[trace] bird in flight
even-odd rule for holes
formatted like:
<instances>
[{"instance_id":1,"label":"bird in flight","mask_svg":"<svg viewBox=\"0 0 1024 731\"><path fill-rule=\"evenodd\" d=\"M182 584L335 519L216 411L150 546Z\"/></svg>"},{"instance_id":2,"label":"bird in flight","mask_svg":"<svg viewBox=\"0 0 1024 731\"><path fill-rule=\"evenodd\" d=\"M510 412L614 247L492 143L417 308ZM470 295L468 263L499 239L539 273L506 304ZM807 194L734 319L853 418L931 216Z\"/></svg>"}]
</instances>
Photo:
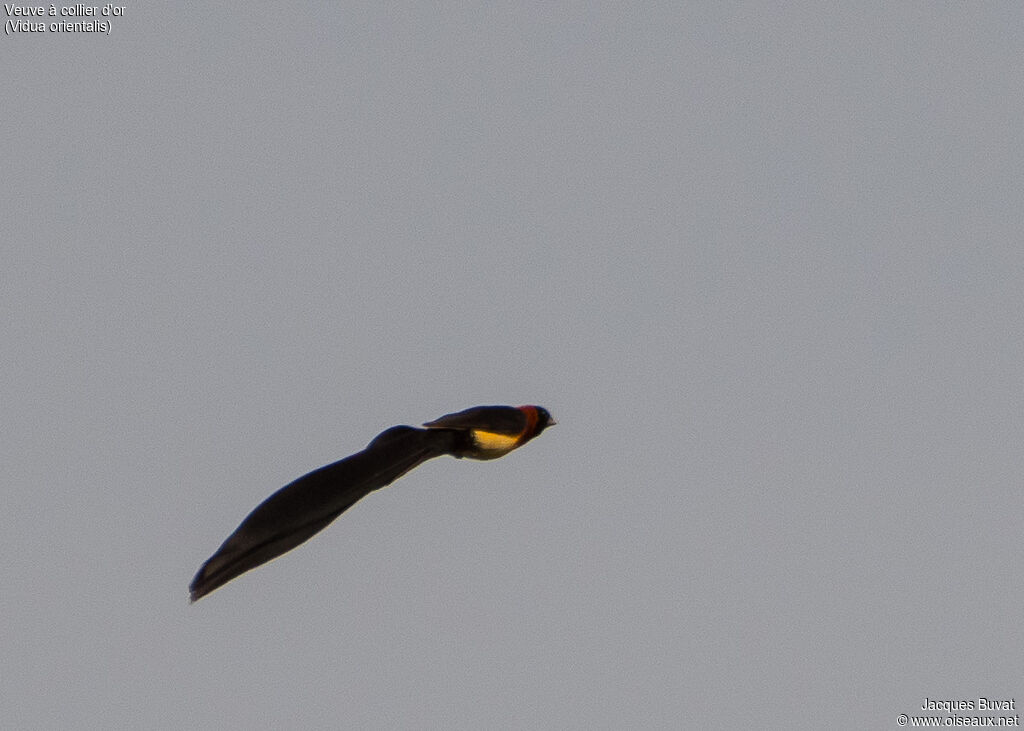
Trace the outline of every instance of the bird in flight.
<instances>
[{"instance_id":1,"label":"bird in flight","mask_svg":"<svg viewBox=\"0 0 1024 731\"><path fill-rule=\"evenodd\" d=\"M425 461L443 455L481 460L496 459L521 446L555 423L548 410L531 405L517 406L475 406L425 423L422 429L404 425L391 427L380 434L362 451L308 473L280 489L255 508L202 566L190 584L190 601L194 602L240 575L281 555L309 539L370 492L386 486Z\"/></svg>"}]
</instances>

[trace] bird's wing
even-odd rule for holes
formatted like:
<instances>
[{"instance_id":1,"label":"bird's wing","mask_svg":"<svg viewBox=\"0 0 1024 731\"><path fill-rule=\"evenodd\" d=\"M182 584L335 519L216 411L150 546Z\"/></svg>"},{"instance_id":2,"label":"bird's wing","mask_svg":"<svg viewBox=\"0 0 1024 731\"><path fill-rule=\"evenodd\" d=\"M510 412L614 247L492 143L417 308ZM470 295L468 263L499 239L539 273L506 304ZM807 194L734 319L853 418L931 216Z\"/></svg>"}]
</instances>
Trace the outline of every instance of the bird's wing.
<instances>
[{"instance_id":1,"label":"bird's wing","mask_svg":"<svg viewBox=\"0 0 1024 731\"><path fill-rule=\"evenodd\" d=\"M285 553L313 536L368 493L387 485L428 459L451 452L456 434L397 425L380 434L363 451L309 473L277 491L251 512L211 558L204 563L190 585L190 597L193 602L243 573Z\"/></svg>"},{"instance_id":2,"label":"bird's wing","mask_svg":"<svg viewBox=\"0 0 1024 731\"><path fill-rule=\"evenodd\" d=\"M470 429L502 434L519 434L526 428L527 418L523 411L515 407L509 406L479 406L443 416L433 421L425 423L424 426L430 428Z\"/></svg>"}]
</instances>

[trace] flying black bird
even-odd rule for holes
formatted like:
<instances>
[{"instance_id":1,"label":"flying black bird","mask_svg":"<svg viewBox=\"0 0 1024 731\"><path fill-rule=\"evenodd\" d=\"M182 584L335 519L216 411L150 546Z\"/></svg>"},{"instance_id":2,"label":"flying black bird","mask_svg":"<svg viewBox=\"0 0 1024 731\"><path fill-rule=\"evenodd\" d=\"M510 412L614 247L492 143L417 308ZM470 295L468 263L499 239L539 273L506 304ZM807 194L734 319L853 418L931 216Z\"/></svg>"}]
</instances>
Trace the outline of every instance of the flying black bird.
<instances>
[{"instance_id":1,"label":"flying black bird","mask_svg":"<svg viewBox=\"0 0 1024 731\"><path fill-rule=\"evenodd\" d=\"M527 406L478 406L425 423L423 429L407 426L395 426L381 433L362 451L306 474L274 493L250 513L212 556L203 564L190 585L190 600L194 602L245 572L277 557L309 539L370 492L386 486L426 460L443 455L482 460L498 458L529 441L555 422L543 407Z\"/></svg>"}]
</instances>

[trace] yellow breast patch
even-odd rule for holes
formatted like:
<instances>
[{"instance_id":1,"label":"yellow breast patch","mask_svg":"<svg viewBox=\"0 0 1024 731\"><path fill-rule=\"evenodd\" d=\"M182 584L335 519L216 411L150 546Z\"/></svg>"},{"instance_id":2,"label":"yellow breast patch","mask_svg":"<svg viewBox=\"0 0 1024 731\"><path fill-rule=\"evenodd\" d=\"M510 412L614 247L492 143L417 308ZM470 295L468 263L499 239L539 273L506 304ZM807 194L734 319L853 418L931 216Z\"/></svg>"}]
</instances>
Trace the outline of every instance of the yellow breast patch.
<instances>
[{"instance_id":1,"label":"yellow breast patch","mask_svg":"<svg viewBox=\"0 0 1024 731\"><path fill-rule=\"evenodd\" d=\"M519 436L494 433L477 429L472 432L476 444L482 453L478 458L481 459L492 459L500 457L512 450L516 446Z\"/></svg>"}]
</instances>

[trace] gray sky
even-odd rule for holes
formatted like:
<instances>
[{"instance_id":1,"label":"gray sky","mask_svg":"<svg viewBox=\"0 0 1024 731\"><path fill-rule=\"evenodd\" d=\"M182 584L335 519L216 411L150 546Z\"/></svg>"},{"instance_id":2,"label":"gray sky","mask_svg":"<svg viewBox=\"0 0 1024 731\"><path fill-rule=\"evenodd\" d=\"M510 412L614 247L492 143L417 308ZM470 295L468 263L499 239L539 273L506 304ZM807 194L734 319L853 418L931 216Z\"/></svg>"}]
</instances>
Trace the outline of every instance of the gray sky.
<instances>
[{"instance_id":1,"label":"gray sky","mask_svg":"<svg viewBox=\"0 0 1024 731\"><path fill-rule=\"evenodd\" d=\"M19 33L0 38L2 126L0 535L0 711L10 728L241 729L312 728L888 728L930 699L1024 698L1021 477L1024 473L1024 27L1016 3L676 4L136 4L111 21L111 34ZM189 606L186 587L194 572L254 505L295 476L359 450L382 429L489 402L548 406L560 425L496 463L435 460L361 502L314 540Z\"/></svg>"}]
</instances>

